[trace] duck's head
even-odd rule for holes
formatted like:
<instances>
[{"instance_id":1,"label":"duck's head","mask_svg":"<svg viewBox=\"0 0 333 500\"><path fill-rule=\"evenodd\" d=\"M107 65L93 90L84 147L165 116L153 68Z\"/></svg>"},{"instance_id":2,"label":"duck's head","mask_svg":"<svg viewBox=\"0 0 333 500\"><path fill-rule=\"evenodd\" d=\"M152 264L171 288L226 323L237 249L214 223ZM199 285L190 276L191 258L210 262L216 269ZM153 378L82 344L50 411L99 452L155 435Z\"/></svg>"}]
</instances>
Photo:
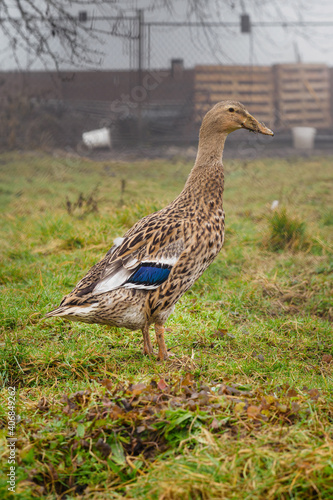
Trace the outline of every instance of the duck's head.
<instances>
[{"instance_id":1,"label":"duck's head","mask_svg":"<svg viewBox=\"0 0 333 500\"><path fill-rule=\"evenodd\" d=\"M205 116L202 123L202 128L210 133L228 134L229 133L242 128L249 130L256 133L273 136L273 132L263 124L257 121L246 109L240 102L225 100L227 101L222 101L216 104Z\"/></svg>"}]
</instances>

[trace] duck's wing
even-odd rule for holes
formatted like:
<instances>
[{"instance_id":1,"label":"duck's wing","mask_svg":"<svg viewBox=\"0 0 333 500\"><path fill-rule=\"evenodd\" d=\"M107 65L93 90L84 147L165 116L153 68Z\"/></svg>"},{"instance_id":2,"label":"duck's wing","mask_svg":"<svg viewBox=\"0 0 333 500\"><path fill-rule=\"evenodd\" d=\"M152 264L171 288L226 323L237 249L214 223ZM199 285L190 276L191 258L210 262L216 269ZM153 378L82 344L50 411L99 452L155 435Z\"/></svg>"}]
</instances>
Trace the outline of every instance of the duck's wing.
<instances>
[{"instance_id":1,"label":"duck's wing","mask_svg":"<svg viewBox=\"0 0 333 500\"><path fill-rule=\"evenodd\" d=\"M157 221L153 219L153 223L136 228L132 228L123 238L118 238L101 263L102 267L95 280L90 280L88 287L86 279L81 280L76 287L76 296L82 296L88 293L94 296L105 293L120 287L152 290L157 288L167 280L172 269L177 262L185 247L184 222L179 220L171 221Z\"/></svg>"}]
</instances>

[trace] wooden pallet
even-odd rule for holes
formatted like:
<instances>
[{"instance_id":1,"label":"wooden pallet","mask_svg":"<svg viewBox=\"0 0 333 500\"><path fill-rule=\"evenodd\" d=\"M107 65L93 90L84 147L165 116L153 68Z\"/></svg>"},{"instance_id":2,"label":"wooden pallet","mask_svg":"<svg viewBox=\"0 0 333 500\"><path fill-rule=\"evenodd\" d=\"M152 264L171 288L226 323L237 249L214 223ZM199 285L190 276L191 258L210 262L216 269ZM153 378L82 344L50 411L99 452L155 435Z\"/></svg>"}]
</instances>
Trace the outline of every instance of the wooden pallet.
<instances>
[{"instance_id":1,"label":"wooden pallet","mask_svg":"<svg viewBox=\"0 0 333 500\"><path fill-rule=\"evenodd\" d=\"M290 128L296 126L311 126L317 128L328 128L332 125L331 108L331 101L330 76L328 67L323 64L281 64L273 67L275 87L276 119L277 126L284 128Z\"/></svg>"},{"instance_id":2,"label":"wooden pallet","mask_svg":"<svg viewBox=\"0 0 333 500\"><path fill-rule=\"evenodd\" d=\"M273 126L274 118L274 89L272 68L265 66L196 66L194 74L194 98L195 120L200 121L208 110L219 101L227 99L240 101L249 111L252 114L260 120L265 122L269 126Z\"/></svg>"}]
</instances>

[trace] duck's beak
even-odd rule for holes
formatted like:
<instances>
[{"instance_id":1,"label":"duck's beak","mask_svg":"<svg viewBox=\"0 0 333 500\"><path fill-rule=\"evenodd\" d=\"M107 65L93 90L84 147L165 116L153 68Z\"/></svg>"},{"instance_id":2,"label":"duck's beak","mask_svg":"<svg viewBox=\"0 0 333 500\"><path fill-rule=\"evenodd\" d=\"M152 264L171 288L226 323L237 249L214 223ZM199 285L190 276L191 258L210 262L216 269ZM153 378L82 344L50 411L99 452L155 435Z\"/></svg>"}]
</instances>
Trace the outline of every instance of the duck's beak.
<instances>
[{"instance_id":1,"label":"duck's beak","mask_svg":"<svg viewBox=\"0 0 333 500\"><path fill-rule=\"evenodd\" d=\"M242 127L247 129L256 133L261 133L265 135L269 135L272 136L274 135L273 131L268 128L263 124L262 124L256 120L253 116L248 113L247 114L243 123L242 122Z\"/></svg>"}]
</instances>

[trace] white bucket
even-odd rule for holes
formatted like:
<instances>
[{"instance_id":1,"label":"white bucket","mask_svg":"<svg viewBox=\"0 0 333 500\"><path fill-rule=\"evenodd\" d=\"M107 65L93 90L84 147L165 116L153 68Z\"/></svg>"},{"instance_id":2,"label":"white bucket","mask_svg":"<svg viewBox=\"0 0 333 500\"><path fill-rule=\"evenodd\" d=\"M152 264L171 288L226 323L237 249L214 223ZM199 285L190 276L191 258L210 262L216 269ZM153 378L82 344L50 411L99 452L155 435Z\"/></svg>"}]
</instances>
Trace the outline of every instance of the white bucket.
<instances>
[{"instance_id":1,"label":"white bucket","mask_svg":"<svg viewBox=\"0 0 333 500\"><path fill-rule=\"evenodd\" d=\"M293 143L293 147L297 149L313 149L314 145L314 141L316 133L316 129L311 127L293 127L292 129Z\"/></svg>"},{"instance_id":2,"label":"white bucket","mask_svg":"<svg viewBox=\"0 0 333 500\"><path fill-rule=\"evenodd\" d=\"M100 129L90 131L82 134L82 138L84 145L91 149L106 147L111 148L111 136L110 129L105 127Z\"/></svg>"}]
</instances>

